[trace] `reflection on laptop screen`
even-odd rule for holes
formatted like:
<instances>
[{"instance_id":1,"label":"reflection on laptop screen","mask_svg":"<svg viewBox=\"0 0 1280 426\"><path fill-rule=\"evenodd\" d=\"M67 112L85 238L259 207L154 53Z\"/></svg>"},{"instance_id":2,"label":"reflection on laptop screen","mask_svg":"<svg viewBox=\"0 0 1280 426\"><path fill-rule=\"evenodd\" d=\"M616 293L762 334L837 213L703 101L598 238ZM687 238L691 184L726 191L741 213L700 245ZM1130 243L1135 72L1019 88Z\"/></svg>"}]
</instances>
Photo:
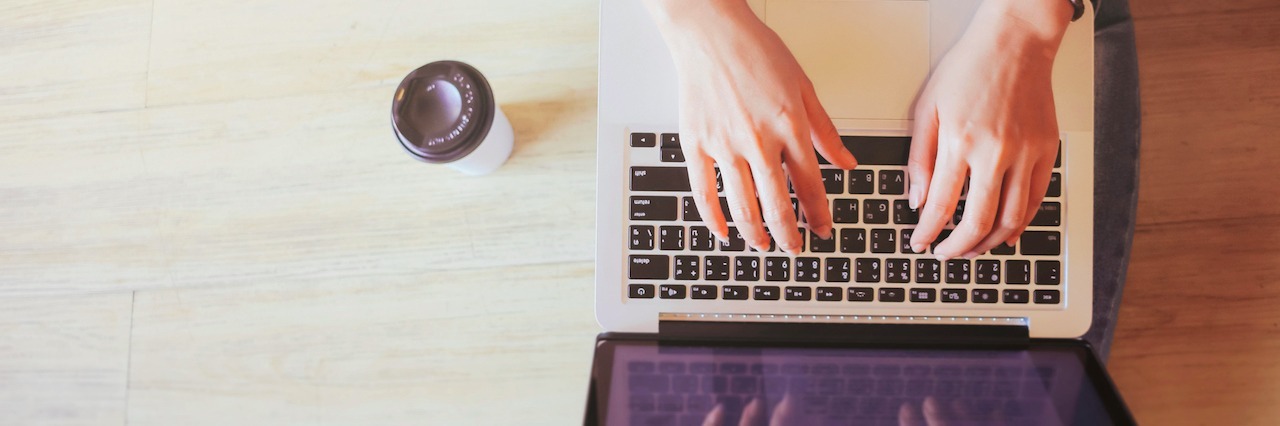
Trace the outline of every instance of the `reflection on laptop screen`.
<instances>
[{"instance_id":1,"label":"reflection on laptop screen","mask_svg":"<svg viewBox=\"0 0 1280 426\"><path fill-rule=\"evenodd\" d=\"M974 424L1033 425L1110 424L1109 416L1086 373L1079 353L1060 348L1034 348L1026 350L943 350L819 348L759 348L688 346L660 346L653 342L615 342L607 401L607 424L653 425L758 424L783 425L830 425Z\"/></svg>"}]
</instances>

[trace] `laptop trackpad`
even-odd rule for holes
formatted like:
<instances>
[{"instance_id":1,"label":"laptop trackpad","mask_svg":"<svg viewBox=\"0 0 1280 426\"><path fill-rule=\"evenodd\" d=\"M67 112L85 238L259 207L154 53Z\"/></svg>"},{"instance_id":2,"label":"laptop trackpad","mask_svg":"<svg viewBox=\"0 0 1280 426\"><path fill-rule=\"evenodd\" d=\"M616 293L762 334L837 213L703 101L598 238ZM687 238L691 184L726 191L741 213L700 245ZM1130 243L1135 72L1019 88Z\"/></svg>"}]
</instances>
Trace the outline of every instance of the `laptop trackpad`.
<instances>
[{"instance_id":1,"label":"laptop trackpad","mask_svg":"<svg viewBox=\"0 0 1280 426\"><path fill-rule=\"evenodd\" d=\"M907 119L912 102L928 76L930 67L929 8L927 1L894 0L769 0L764 5L765 22L784 40L814 84L824 108L833 119Z\"/></svg>"}]
</instances>

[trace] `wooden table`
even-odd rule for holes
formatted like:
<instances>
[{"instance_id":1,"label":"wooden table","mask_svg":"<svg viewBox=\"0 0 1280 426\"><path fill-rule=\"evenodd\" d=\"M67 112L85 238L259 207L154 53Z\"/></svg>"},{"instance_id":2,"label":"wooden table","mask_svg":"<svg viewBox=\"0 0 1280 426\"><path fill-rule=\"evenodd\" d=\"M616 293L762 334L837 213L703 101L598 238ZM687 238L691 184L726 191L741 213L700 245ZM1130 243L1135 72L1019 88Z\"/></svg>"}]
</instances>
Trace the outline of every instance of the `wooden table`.
<instances>
[{"instance_id":1,"label":"wooden table","mask_svg":"<svg viewBox=\"0 0 1280 426\"><path fill-rule=\"evenodd\" d=\"M0 12L0 210L0 424L571 424L581 419L595 326L592 305L597 3L593 1L344 1L8 0ZM1268 424L1280 414L1280 244L1275 138L1280 60L1280 10L1272 0L1252 0L1228 7L1202 2L1145 0L1134 6L1139 18L1146 112L1141 221L1113 364L1114 373L1139 418L1154 424ZM469 61L487 74L518 135L512 160L494 175L473 178L413 161L397 146L387 122L392 90L406 72L428 61L448 58Z\"/></svg>"}]
</instances>

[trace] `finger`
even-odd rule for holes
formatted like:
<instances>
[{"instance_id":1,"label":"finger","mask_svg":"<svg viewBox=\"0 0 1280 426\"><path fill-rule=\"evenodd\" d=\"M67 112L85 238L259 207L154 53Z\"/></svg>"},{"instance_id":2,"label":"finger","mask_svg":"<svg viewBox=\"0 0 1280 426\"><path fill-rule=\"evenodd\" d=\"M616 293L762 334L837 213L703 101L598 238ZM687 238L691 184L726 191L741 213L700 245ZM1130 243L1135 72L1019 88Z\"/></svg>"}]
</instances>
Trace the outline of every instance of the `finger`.
<instances>
[{"instance_id":1,"label":"finger","mask_svg":"<svg viewBox=\"0 0 1280 426\"><path fill-rule=\"evenodd\" d=\"M739 426L755 426L764 425L765 416L763 403L761 402L761 398L757 398L752 399L743 409L742 416L739 422Z\"/></svg>"},{"instance_id":2,"label":"finger","mask_svg":"<svg viewBox=\"0 0 1280 426\"><path fill-rule=\"evenodd\" d=\"M1019 164L1007 171L1002 182L1002 189L1003 193L993 229L985 239L973 250L964 257L972 257L977 254L989 251L1006 240L1021 229L1023 223L1025 210L1027 208L1029 179L1031 174L1031 166Z\"/></svg>"},{"instance_id":3,"label":"finger","mask_svg":"<svg viewBox=\"0 0 1280 426\"><path fill-rule=\"evenodd\" d=\"M692 197L704 223L713 234L721 241L727 240L728 233L726 221L723 215L716 187L714 160L697 148L691 148L692 144L686 143L682 146L689 175Z\"/></svg>"},{"instance_id":4,"label":"finger","mask_svg":"<svg viewBox=\"0 0 1280 426\"><path fill-rule=\"evenodd\" d=\"M903 402L900 406L898 412L898 424L901 426L924 426L924 423L920 415L910 402Z\"/></svg>"},{"instance_id":5,"label":"finger","mask_svg":"<svg viewBox=\"0 0 1280 426\"><path fill-rule=\"evenodd\" d=\"M936 106L931 102L921 103L926 107L917 109L912 135L908 164L909 188L909 206L913 209L917 209L926 201L936 159L938 139L938 122Z\"/></svg>"},{"instance_id":6,"label":"finger","mask_svg":"<svg viewBox=\"0 0 1280 426\"><path fill-rule=\"evenodd\" d=\"M724 190L729 204L729 210L737 229L748 244L759 251L768 251L768 238L765 233L762 222L756 195L756 189L747 160L740 158L723 161L717 161L721 166L721 174L724 186Z\"/></svg>"},{"instance_id":7,"label":"finger","mask_svg":"<svg viewBox=\"0 0 1280 426\"><path fill-rule=\"evenodd\" d=\"M702 423L703 426L722 426L724 419L724 410L723 405L717 403L707 415Z\"/></svg>"},{"instance_id":8,"label":"finger","mask_svg":"<svg viewBox=\"0 0 1280 426\"><path fill-rule=\"evenodd\" d=\"M798 411L794 408L794 404L790 393L786 393L775 407L770 422L770 426L784 426L799 425L803 424L800 420Z\"/></svg>"},{"instance_id":9,"label":"finger","mask_svg":"<svg viewBox=\"0 0 1280 426\"><path fill-rule=\"evenodd\" d=\"M921 254L935 240L954 213L967 172L967 165L956 156L941 155L938 159L926 199L921 208L918 225L913 233L911 244L913 251Z\"/></svg>"},{"instance_id":10,"label":"finger","mask_svg":"<svg viewBox=\"0 0 1280 426\"><path fill-rule=\"evenodd\" d=\"M802 97L810 125L809 137L817 151L832 164L847 170L854 169L857 165L857 160L843 143L834 124L817 97L816 92L811 83L803 90Z\"/></svg>"},{"instance_id":11,"label":"finger","mask_svg":"<svg viewBox=\"0 0 1280 426\"><path fill-rule=\"evenodd\" d=\"M988 166L979 166L971 169L969 190L963 215L960 222L945 241L941 242L935 249L934 253L940 259L947 259L971 252L990 232L997 212L1004 170L994 170Z\"/></svg>"},{"instance_id":12,"label":"finger","mask_svg":"<svg viewBox=\"0 0 1280 426\"><path fill-rule=\"evenodd\" d=\"M1011 246L1017 242L1021 234L1034 218L1038 211L1047 191L1051 178L1054 160L1050 159L1046 161L1043 160L1037 164L1032 172L1031 182L1027 199L1026 209L1024 213L1022 222L1011 238L1005 242Z\"/></svg>"},{"instance_id":13,"label":"finger","mask_svg":"<svg viewBox=\"0 0 1280 426\"><path fill-rule=\"evenodd\" d=\"M801 246L801 239L797 226L797 219L794 215L787 187L786 173L782 170L781 159L776 157L759 161L751 165L751 172L759 194L761 213L770 232L780 249L789 253L798 254ZM766 239L764 249L768 250L768 243Z\"/></svg>"},{"instance_id":14,"label":"finger","mask_svg":"<svg viewBox=\"0 0 1280 426\"><path fill-rule=\"evenodd\" d=\"M934 397L930 396L925 399L922 404L922 410L925 422L929 426L949 426L952 417L945 413L941 405Z\"/></svg>"},{"instance_id":15,"label":"finger","mask_svg":"<svg viewBox=\"0 0 1280 426\"><path fill-rule=\"evenodd\" d=\"M824 239L828 239L832 237L831 231L833 223L827 203L827 196L815 152L806 148L798 148L789 145L785 152L783 165L794 189L805 221L810 231Z\"/></svg>"}]
</instances>

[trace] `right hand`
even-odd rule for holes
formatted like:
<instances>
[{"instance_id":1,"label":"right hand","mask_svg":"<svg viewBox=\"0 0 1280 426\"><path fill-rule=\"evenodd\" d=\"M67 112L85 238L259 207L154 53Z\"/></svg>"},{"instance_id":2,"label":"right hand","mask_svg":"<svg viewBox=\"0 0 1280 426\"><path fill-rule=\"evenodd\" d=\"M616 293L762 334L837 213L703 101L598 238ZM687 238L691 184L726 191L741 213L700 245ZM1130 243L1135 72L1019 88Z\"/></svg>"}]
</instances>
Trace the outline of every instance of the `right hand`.
<instances>
[{"instance_id":1,"label":"right hand","mask_svg":"<svg viewBox=\"0 0 1280 426\"><path fill-rule=\"evenodd\" d=\"M781 39L752 12L743 0L694 1L672 0L651 0L647 2L672 53L679 77L681 146L686 160L694 201L707 227L723 242L729 231L718 202L715 166L719 166L731 217L745 241L758 251L768 251L771 235L781 250L797 255L803 246L787 185L789 177L811 233L825 239L832 237L832 220L814 148L838 168L851 169L858 165L853 155L845 148L829 116L819 102L813 86Z\"/></svg>"}]
</instances>

